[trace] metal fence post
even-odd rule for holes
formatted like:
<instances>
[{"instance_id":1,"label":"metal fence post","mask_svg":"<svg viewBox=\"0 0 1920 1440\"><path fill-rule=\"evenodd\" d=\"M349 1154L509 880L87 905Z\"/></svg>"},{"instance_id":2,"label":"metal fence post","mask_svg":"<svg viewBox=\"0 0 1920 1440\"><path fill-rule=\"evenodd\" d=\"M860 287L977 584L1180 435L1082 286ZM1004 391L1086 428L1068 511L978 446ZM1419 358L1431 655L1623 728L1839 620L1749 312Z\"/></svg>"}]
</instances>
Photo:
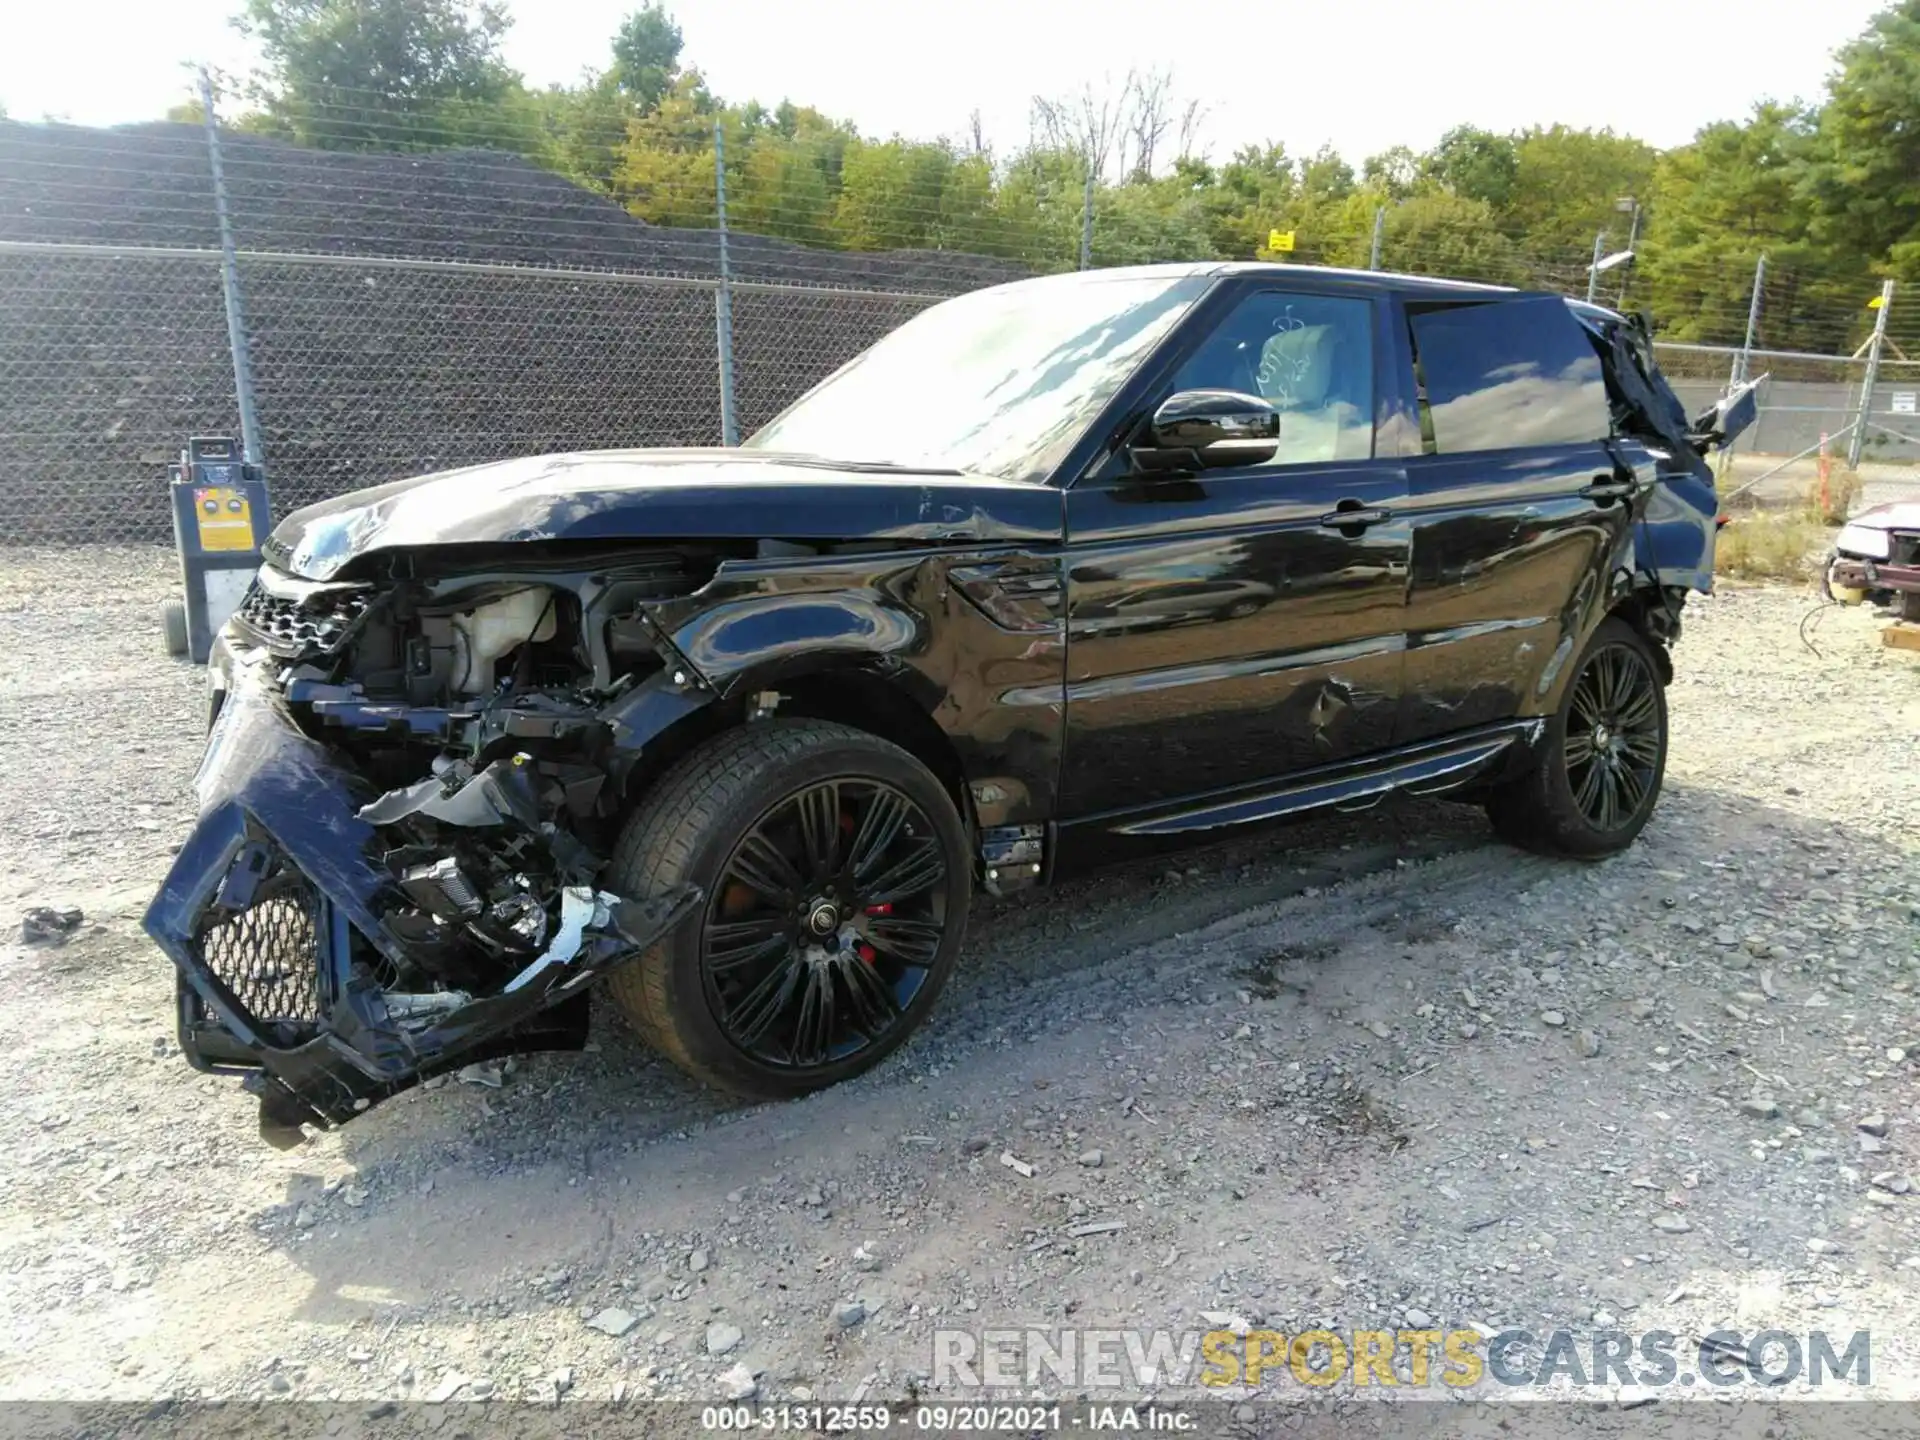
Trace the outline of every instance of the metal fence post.
<instances>
[{"instance_id":1,"label":"metal fence post","mask_svg":"<svg viewBox=\"0 0 1920 1440\"><path fill-rule=\"evenodd\" d=\"M1742 347L1733 360L1728 386L1729 392L1747 380L1750 370L1750 356L1756 341L1767 262L1766 255L1762 252L1756 263L1748 314Z\"/></svg>"},{"instance_id":2,"label":"metal fence post","mask_svg":"<svg viewBox=\"0 0 1920 1440\"><path fill-rule=\"evenodd\" d=\"M1886 279L1883 284L1873 332L1867 348L1866 361L1858 412L1851 428L1846 463L1850 469L1857 469L1870 419L1874 395L1895 287L1893 279Z\"/></svg>"},{"instance_id":3,"label":"metal fence post","mask_svg":"<svg viewBox=\"0 0 1920 1440\"><path fill-rule=\"evenodd\" d=\"M1595 235L1586 298L1589 304L1597 301L1599 272L1599 263L1603 257L1606 232L1604 228Z\"/></svg>"},{"instance_id":4,"label":"metal fence post","mask_svg":"<svg viewBox=\"0 0 1920 1440\"><path fill-rule=\"evenodd\" d=\"M199 88L206 131L222 260L222 290L244 455L249 463L264 466L264 453L258 424L245 316L224 178L212 86L208 73L203 68L199 73Z\"/></svg>"},{"instance_id":5,"label":"metal fence post","mask_svg":"<svg viewBox=\"0 0 1920 1440\"><path fill-rule=\"evenodd\" d=\"M1372 232L1370 252L1369 269L1378 271L1381 265L1386 208L1381 206L1376 208Z\"/></svg>"},{"instance_id":6,"label":"metal fence post","mask_svg":"<svg viewBox=\"0 0 1920 1440\"><path fill-rule=\"evenodd\" d=\"M723 131L721 122L716 119L714 129L718 234L718 283L715 294L715 307L720 393L722 444L731 447L739 443L735 406L730 274L724 167Z\"/></svg>"},{"instance_id":7,"label":"metal fence post","mask_svg":"<svg viewBox=\"0 0 1920 1440\"><path fill-rule=\"evenodd\" d=\"M1092 157L1089 152L1087 167L1087 174L1084 191L1081 231L1079 268L1084 270L1092 267L1092 256L1093 215L1096 177Z\"/></svg>"}]
</instances>

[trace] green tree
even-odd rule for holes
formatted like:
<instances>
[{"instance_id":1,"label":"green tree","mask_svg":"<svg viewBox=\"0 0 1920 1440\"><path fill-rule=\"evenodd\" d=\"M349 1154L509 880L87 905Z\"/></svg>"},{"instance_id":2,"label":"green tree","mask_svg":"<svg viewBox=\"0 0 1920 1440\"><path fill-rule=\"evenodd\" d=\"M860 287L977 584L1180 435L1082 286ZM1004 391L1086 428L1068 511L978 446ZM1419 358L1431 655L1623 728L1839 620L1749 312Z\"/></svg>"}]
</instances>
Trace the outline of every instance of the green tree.
<instances>
[{"instance_id":1,"label":"green tree","mask_svg":"<svg viewBox=\"0 0 1920 1440\"><path fill-rule=\"evenodd\" d=\"M1422 158L1405 145L1397 145L1365 159L1361 173L1364 186L1380 193L1386 202L1396 203L1420 191L1426 179Z\"/></svg>"},{"instance_id":2,"label":"green tree","mask_svg":"<svg viewBox=\"0 0 1920 1440\"><path fill-rule=\"evenodd\" d=\"M1765 252L1777 270L1806 263L1809 209L1800 197L1816 117L1801 108L1768 102L1758 105L1746 122L1717 122L1702 128L1691 143L1661 155L1651 189L1652 203L1638 270L1644 280L1646 301L1672 339L1733 343L1743 336L1755 262ZM1783 322L1785 317L1768 315L1767 322Z\"/></svg>"},{"instance_id":3,"label":"green tree","mask_svg":"<svg viewBox=\"0 0 1920 1440\"><path fill-rule=\"evenodd\" d=\"M816 245L832 245L837 237L833 225L834 191L812 145L774 133L758 135L738 164L729 163L728 225L747 233L775 236Z\"/></svg>"},{"instance_id":4,"label":"green tree","mask_svg":"<svg viewBox=\"0 0 1920 1440\"><path fill-rule=\"evenodd\" d=\"M1423 171L1458 197L1482 202L1497 212L1511 202L1518 178L1519 158L1514 138L1469 126L1459 126L1447 132L1422 162Z\"/></svg>"},{"instance_id":5,"label":"green tree","mask_svg":"<svg viewBox=\"0 0 1920 1440\"><path fill-rule=\"evenodd\" d=\"M1840 253L1882 260L1897 246L1920 244L1920 0L1900 0L1875 16L1865 33L1838 53L1839 67L1830 80L1828 97L1819 114L1816 151L1803 190L1816 207L1813 220L1816 236Z\"/></svg>"},{"instance_id":6,"label":"green tree","mask_svg":"<svg viewBox=\"0 0 1920 1440\"><path fill-rule=\"evenodd\" d=\"M693 227L712 227L717 217L712 127L719 108L697 70L682 72L652 111L630 122L627 142L615 180L615 193L629 211L652 224Z\"/></svg>"},{"instance_id":7,"label":"green tree","mask_svg":"<svg viewBox=\"0 0 1920 1440\"><path fill-rule=\"evenodd\" d=\"M415 149L460 144L494 144L523 149L540 148L536 111L525 103L519 80L501 59L499 47L510 20L495 0L247 0L235 25L260 45L265 67L255 95L274 128L303 144L332 149Z\"/></svg>"},{"instance_id":8,"label":"green tree","mask_svg":"<svg viewBox=\"0 0 1920 1440\"><path fill-rule=\"evenodd\" d=\"M684 43L680 27L656 0L627 15L611 44L614 62L608 78L644 112L652 109L667 93L679 73L679 60Z\"/></svg>"},{"instance_id":9,"label":"green tree","mask_svg":"<svg viewBox=\"0 0 1920 1440\"><path fill-rule=\"evenodd\" d=\"M1514 137L1515 171L1509 199L1496 210L1502 230L1538 255L1587 253L1598 230L1616 227L1620 244L1624 244L1629 218L1616 209L1616 201L1629 196L1646 206L1657 153L1644 142L1603 129L1596 131L1557 126L1530 129Z\"/></svg>"},{"instance_id":10,"label":"green tree","mask_svg":"<svg viewBox=\"0 0 1920 1440\"><path fill-rule=\"evenodd\" d=\"M1264 244L1271 230L1284 227L1298 189L1294 165L1281 144L1271 143L1264 146L1244 146L1219 170L1216 182L1200 193L1201 206L1207 217L1214 254L1223 258L1252 259Z\"/></svg>"},{"instance_id":11,"label":"green tree","mask_svg":"<svg viewBox=\"0 0 1920 1440\"><path fill-rule=\"evenodd\" d=\"M850 249L871 250L932 247L940 230L944 191L958 161L949 146L938 143L914 143L897 138L883 142L856 140L848 145L842 161L841 188L837 203L836 228L842 243Z\"/></svg>"},{"instance_id":12,"label":"green tree","mask_svg":"<svg viewBox=\"0 0 1920 1440\"><path fill-rule=\"evenodd\" d=\"M1501 233L1494 210L1484 201L1442 191L1416 196L1387 211L1383 243L1386 266L1402 273L1432 274L1510 284L1530 284L1534 278L1513 242Z\"/></svg>"}]
</instances>

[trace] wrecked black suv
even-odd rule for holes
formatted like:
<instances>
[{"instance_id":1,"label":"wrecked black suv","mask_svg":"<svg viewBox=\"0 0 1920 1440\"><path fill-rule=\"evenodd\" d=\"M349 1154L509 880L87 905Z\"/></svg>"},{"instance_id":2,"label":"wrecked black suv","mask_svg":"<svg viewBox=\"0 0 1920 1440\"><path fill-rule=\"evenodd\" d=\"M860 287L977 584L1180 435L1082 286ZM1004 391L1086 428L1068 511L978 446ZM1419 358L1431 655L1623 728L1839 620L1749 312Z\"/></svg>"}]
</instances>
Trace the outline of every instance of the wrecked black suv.
<instances>
[{"instance_id":1,"label":"wrecked black suv","mask_svg":"<svg viewBox=\"0 0 1920 1440\"><path fill-rule=\"evenodd\" d=\"M1716 503L1703 453L1737 424L1739 398L1690 423L1655 367L1644 323L1559 297L1401 276L1212 264L1053 276L974 293L928 309L823 382L740 447L545 455L386 484L286 518L211 664L214 720L197 784L202 814L145 921L178 968L179 1041L196 1067L249 1074L270 1139L344 1121L427 1075L505 1051L580 1046L597 980L656 1048L702 1080L751 1097L790 1096L862 1072L924 1018L955 962L973 891L1016 892L1100 859L1403 792L1474 799L1504 837L1561 855L1604 856L1630 843L1656 803L1668 737L1663 693L1685 594L1710 585Z\"/></svg>"}]
</instances>

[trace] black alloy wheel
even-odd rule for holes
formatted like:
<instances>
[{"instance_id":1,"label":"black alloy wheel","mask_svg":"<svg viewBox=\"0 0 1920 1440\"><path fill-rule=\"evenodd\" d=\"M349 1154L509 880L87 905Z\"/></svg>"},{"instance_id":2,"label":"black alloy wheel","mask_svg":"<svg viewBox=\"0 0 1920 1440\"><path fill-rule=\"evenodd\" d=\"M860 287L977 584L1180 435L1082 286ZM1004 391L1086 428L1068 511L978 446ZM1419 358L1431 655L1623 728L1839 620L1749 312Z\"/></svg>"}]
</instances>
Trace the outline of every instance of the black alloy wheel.
<instances>
[{"instance_id":1,"label":"black alloy wheel","mask_svg":"<svg viewBox=\"0 0 1920 1440\"><path fill-rule=\"evenodd\" d=\"M929 1012L959 956L971 893L971 846L951 791L911 753L879 737L828 720L785 718L748 724L705 741L646 789L606 869L608 887L621 894L651 895L680 884L697 885L705 896L698 916L608 977L608 990L650 1045L698 1079L742 1096L772 1099L804 1094L868 1070L904 1041Z\"/></svg>"},{"instance_id":2,"label":"black alloy wheel","mask_svg":"<svg viewBox=\"0 0 1920 1440\"><path fill-rule=\"evenodd\" d=\"M1651 817L1662 786L1668 739L1668 722L1662 668L1652 641L1637 627L1616 616L1599 625L1579 658L1556 711L1544 718L1544 730L1525 769L1495 787L1486 797L1486 808L1496 831L1509 842L1546 854L1598 859L1626 849Z\"/></svg>"},{"instance_id":3,"label":"black alloy wheel","mask_svg":"<svg viewBox=\"0 0 1920 1440\"><path fill-rule=\"evenodd\" d=\"M744 834L723 866L701 929L702 965L709 1000L726 1038L745 1054L766 1065L807 1071L842 1061L892 1037L939 955L947 918L941 885L947 867L932 821L907 794L884 782L849 775L811 784L778 801Z\"/></svg>"},{"instance_id":4,"label":"black alloy wheel","mask_svg":"<svg viewBox=\"0 0 1920 1440\"><path fill-rule=\"evenodd\" d=\"M1580 812L1597 831L1611 832L1635 821L1654 788L1665 747L1657 677L1639 650L1626 644L1610 644L1590 653L1573 685L1563 743L1568 783Z\"/></svg>"}]
</instances>

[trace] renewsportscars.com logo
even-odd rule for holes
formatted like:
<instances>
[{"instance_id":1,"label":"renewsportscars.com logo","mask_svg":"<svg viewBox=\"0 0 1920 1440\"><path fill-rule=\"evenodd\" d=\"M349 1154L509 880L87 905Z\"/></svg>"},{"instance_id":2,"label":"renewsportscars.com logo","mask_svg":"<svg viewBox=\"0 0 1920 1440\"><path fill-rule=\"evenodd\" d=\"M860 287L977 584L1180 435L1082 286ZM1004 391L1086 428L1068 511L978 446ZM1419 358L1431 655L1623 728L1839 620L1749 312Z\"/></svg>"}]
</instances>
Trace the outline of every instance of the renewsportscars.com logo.
<instances>
[{"instance_id":1,"label":"renewsportscars.com logo","mask_svg":"<svg viewBox=\"0 0 1920 1440\"><path fill-rule=\"evenodd\" d=\"M940 1330L933 1335L932 1384L943 1389L1018 1390L1042 1385L1129 1392L1165 1387L1363 1386L1468 1389L1487 1384L1509 1387L1624 1386L1645 1388L1843 1383L1861 1387L1871 1384L1871 1335L1862 1330L1840 1338L1821 1331L1715 1331L1693 1338L1666 1331L1534 1332L1515 1328L1488 1334L1474 1329L1306 1331L1291 1335L1272 1330L1148 1331L1108 1329L990 1329L977 1332Z\"/></svg>"}]
</instances>

